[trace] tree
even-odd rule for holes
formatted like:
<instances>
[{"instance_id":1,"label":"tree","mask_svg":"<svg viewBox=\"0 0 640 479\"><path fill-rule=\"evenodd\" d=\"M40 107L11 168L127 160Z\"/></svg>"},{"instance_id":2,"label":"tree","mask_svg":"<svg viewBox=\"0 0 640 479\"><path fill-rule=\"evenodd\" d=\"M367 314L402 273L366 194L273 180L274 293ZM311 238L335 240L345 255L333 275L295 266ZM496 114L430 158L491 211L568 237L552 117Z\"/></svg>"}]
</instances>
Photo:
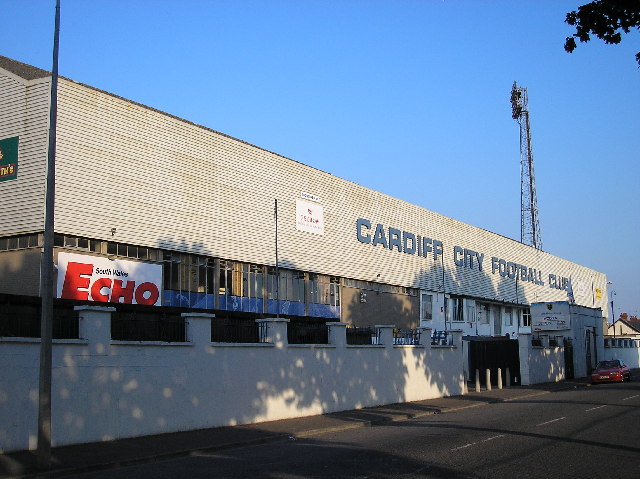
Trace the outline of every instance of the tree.
<instances>
[{"instance_id":1,"label":"tree","mask_svg":"<svg viewBox=\"0 0 640 479\"><path fill-rule=\"evenodd\" d=\"M590 34L595 35L608 44L620 44L622 37L621 32L629 33L631 29L636 28L640 29L640 0L596 0L579 7L577 11L572 11L567 14L565 22L576 28L576 33L566 39L564 49L571 54L577 46L575 39L579 39L583 43L591 40ZM634 56L640 66L640 51Z\"/></svg>"}]
</instances>

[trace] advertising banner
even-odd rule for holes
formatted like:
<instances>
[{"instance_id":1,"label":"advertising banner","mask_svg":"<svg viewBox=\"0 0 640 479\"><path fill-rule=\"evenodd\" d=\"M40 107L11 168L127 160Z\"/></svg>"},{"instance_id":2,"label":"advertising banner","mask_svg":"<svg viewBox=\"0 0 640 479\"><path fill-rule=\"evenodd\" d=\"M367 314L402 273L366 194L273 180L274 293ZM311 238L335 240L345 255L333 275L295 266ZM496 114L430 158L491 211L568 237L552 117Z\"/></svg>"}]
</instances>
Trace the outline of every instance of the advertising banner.
<instances>
[{"instance_id":1,"label":"advertising banner","mask_svg":"<svg viewBox=\"0 0 640 479\"><path fill-rule=\"evenodd\" d=\"M0 140L0 181L5 181L17 179L18 169L18 137L14 137Z\"/></svg>"},{"instance_id":2,"label":"advertising banner","mask_svg":"<svg viewBox=\"0 0 640 479\"><path fill-rule=\"evenodd\" d=\"M57 297L64 299L70 299L117 303L151 305L159 306L161 302L162 280L162 265L102 257L62 252L58 254L58 268Z\"/></svg>"},{"instance_id":3,"label":"advertising banner","mask_svg":"<svg viewBox=\"0 0 640 479\"><path fill-rule=\"evenodd\" d=\"M296 199L296 229L307 232L322 235L324 234L324 228L323 209L322 205L299 199Z\"/></svg>"}]
</instances>

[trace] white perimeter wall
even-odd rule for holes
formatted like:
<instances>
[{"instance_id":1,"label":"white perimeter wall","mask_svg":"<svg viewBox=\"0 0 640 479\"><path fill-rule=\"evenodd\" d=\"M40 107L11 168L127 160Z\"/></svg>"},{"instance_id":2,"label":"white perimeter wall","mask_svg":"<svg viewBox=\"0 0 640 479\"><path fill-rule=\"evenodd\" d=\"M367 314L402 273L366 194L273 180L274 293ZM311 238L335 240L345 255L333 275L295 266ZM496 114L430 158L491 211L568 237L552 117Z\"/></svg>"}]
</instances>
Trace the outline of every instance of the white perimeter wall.
<instances>
[{"instance_id":1,"label":"white perimeter wall","mask_svg":"<svg viewBox=\"0 0 640 479\"><path fill-rule=\"evenodd\" d=\"M529 385L550 382L557 382L566 378L565 370L564 351L564 347L532 347L531 334L525 334L521 333L518 337L520 354L520 363L521 385Z\"/></svg>"},{"instance_id":2,"label":"white perimeter wall","mask_svg":"<svg viewBox=\"0 0 640 479\"><path fill-rule=\"evenodd\" d=\"M186 430L260 422L386 404L462 394L464 390L462 341L460 332L454 334L454 346L393 346L391 326L382 327L381 346L346 346L345 324L331 325L329 345L302 346L286 344L286 321L269 321L269 343L250 345L210 343L210 318L202 315L188 315L188 342L173 345L110 341L110 308L93 307L80 310L81 341L55 342L53 349L52 422L53 442L56 446ZM0 343L0 360L4 366L0 384L0 452L36 448L39 340L5 340ZM422 335L429 344L429 329Z\"/></svg>"},{"instance_id":3,"label":"white perimeter wall","mask_svg":"<svg viewBox=\"0 0 640 479\"><path fill-rule=\"evenodd\" d=\"M614 359L621 359L631 368L640 368L640 339L618 339L606 338L605 341L604 355L603 360Z\"/></svg>"}]
</instances>

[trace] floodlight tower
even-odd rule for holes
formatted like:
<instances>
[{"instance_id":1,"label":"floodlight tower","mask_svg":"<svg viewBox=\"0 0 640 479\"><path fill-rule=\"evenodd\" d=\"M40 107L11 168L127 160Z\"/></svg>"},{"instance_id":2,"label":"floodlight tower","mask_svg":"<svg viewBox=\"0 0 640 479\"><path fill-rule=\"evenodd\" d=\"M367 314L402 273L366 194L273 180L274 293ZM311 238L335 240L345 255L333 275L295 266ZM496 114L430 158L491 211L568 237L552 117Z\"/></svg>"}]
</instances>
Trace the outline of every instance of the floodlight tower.
<instances>
[{"instance_id":1,"label":"floodlight tower","mask_svg":"<svg viewBox=\"0 0 640 479\"><path fill-rule=\"evenodd\" d=\"M514 82L511 92L512 117L519 122L520 130L521 196L521 242L532 246L537 249L542 249L542 243L538 212L534 170L531 140L527 89L519 86Z\"/></svg>"}]
</instances>

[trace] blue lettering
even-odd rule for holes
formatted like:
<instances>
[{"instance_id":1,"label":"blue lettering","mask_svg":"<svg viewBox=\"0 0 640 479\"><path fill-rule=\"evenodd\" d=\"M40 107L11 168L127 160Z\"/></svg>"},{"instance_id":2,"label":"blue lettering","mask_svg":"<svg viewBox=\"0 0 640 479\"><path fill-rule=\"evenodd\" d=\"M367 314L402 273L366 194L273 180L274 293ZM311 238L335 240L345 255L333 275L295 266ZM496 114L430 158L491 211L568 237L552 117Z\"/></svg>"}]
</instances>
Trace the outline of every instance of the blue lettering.
<instances>
[{"instance_id":1,"label":"blue lettering","mask_svg":"<svg viewBox=\"0 0 640 479\"><path fill-rule=\"evenodd\" d=\"M505 260L504 259L500 259L499 262L499 272L500 276L504 277L508 275L507 270L507 264Z\"/></svg>"},{"instance_id":2,"label":"blue lettering","mask_svg":"<svg viewBox=\"0 0 640 479\"><path fill-rule=\"evenodd\" d=\"M374 238L373 242L373 246L377 246L378 244L382 244L384 248L388 248L388 245L383 225L379 224L377 224Z\"/></svg>"},{"instance_id":3,"label":"blue lettering","mask_svg":"<svg viewBox=\"0 0 640 479\"><path fill-rule=\"evenodd\" d=\"M431 238L425 238L427 237L423 238L422 256L427 257L428 252L432 252L432 247L430 246L432 242Z\"/></svg>"},{"instance_id":4,"label":"blue lettering","mask_svg":"<svg viewBox=\"0 0 640 479\"><path fill-rule=\"evenodd\" d=\"M434 259L436 262L438 259L438 255L442 255L443 253L443 245L441 241L433 240L432 245L433 245L433 249Z\"/></svg>"},{"instance_id":5,"label":"blue lettering","mask_svg":"<svg viewBox=\"0 0 640 479\"><path fill-rule=\"evenodd\" d=\"M493 257L491 258L492 266L492 274L495 274L496 270L499 270L499 259L495 257Z\"/></svg>"},{"instance_id":6,"label":"blue lettering","mask_svg":"<svg viewBox=\"0 0 640 479\"><path fill-rule=\"evenodd\" d=\"M366 230L370 230L372 224L367 220L361 218L357 220L357 230L356 232L358 240L363 243L367 243L367 244L371 242L371 238L370 234L362 235L362 227L366 228Z\"/></svg>"},{"instance_id":7,"label":"blue lettering","mask_svg":"<svg viewBox=\"0 0 640 479\"><path fill-rule=\"evenodd\" d=\"M403 231L402 236L403 234L403 251L408 254L416 254L416 238L414 234ZM411 244L409 247L409 241Z\"/></svg>"},{"instance_id":8,"label":"blue lettering","mask_svg":"<svg viewBox=\"0 0 640 479\"><path fill-rule=\"evenodd\" d=\"M454 263L458 266L464 266L465 261L463 259L459 259L458 257L459 255L463 255L463 250L460 246L455 246L454 249Z\"/></svg>"},{"instance_id":9,"label":"blue lettering","mask_svg":"<svg viewBox=\"0 0 640 479\"><path fill-rule=\"evenodd\" d=\"M388 247L391 251L395 246L399 252L402 252L402 247L401 234L400 230L389 227L389 245Z\"/></svg>"}]
</instances>

